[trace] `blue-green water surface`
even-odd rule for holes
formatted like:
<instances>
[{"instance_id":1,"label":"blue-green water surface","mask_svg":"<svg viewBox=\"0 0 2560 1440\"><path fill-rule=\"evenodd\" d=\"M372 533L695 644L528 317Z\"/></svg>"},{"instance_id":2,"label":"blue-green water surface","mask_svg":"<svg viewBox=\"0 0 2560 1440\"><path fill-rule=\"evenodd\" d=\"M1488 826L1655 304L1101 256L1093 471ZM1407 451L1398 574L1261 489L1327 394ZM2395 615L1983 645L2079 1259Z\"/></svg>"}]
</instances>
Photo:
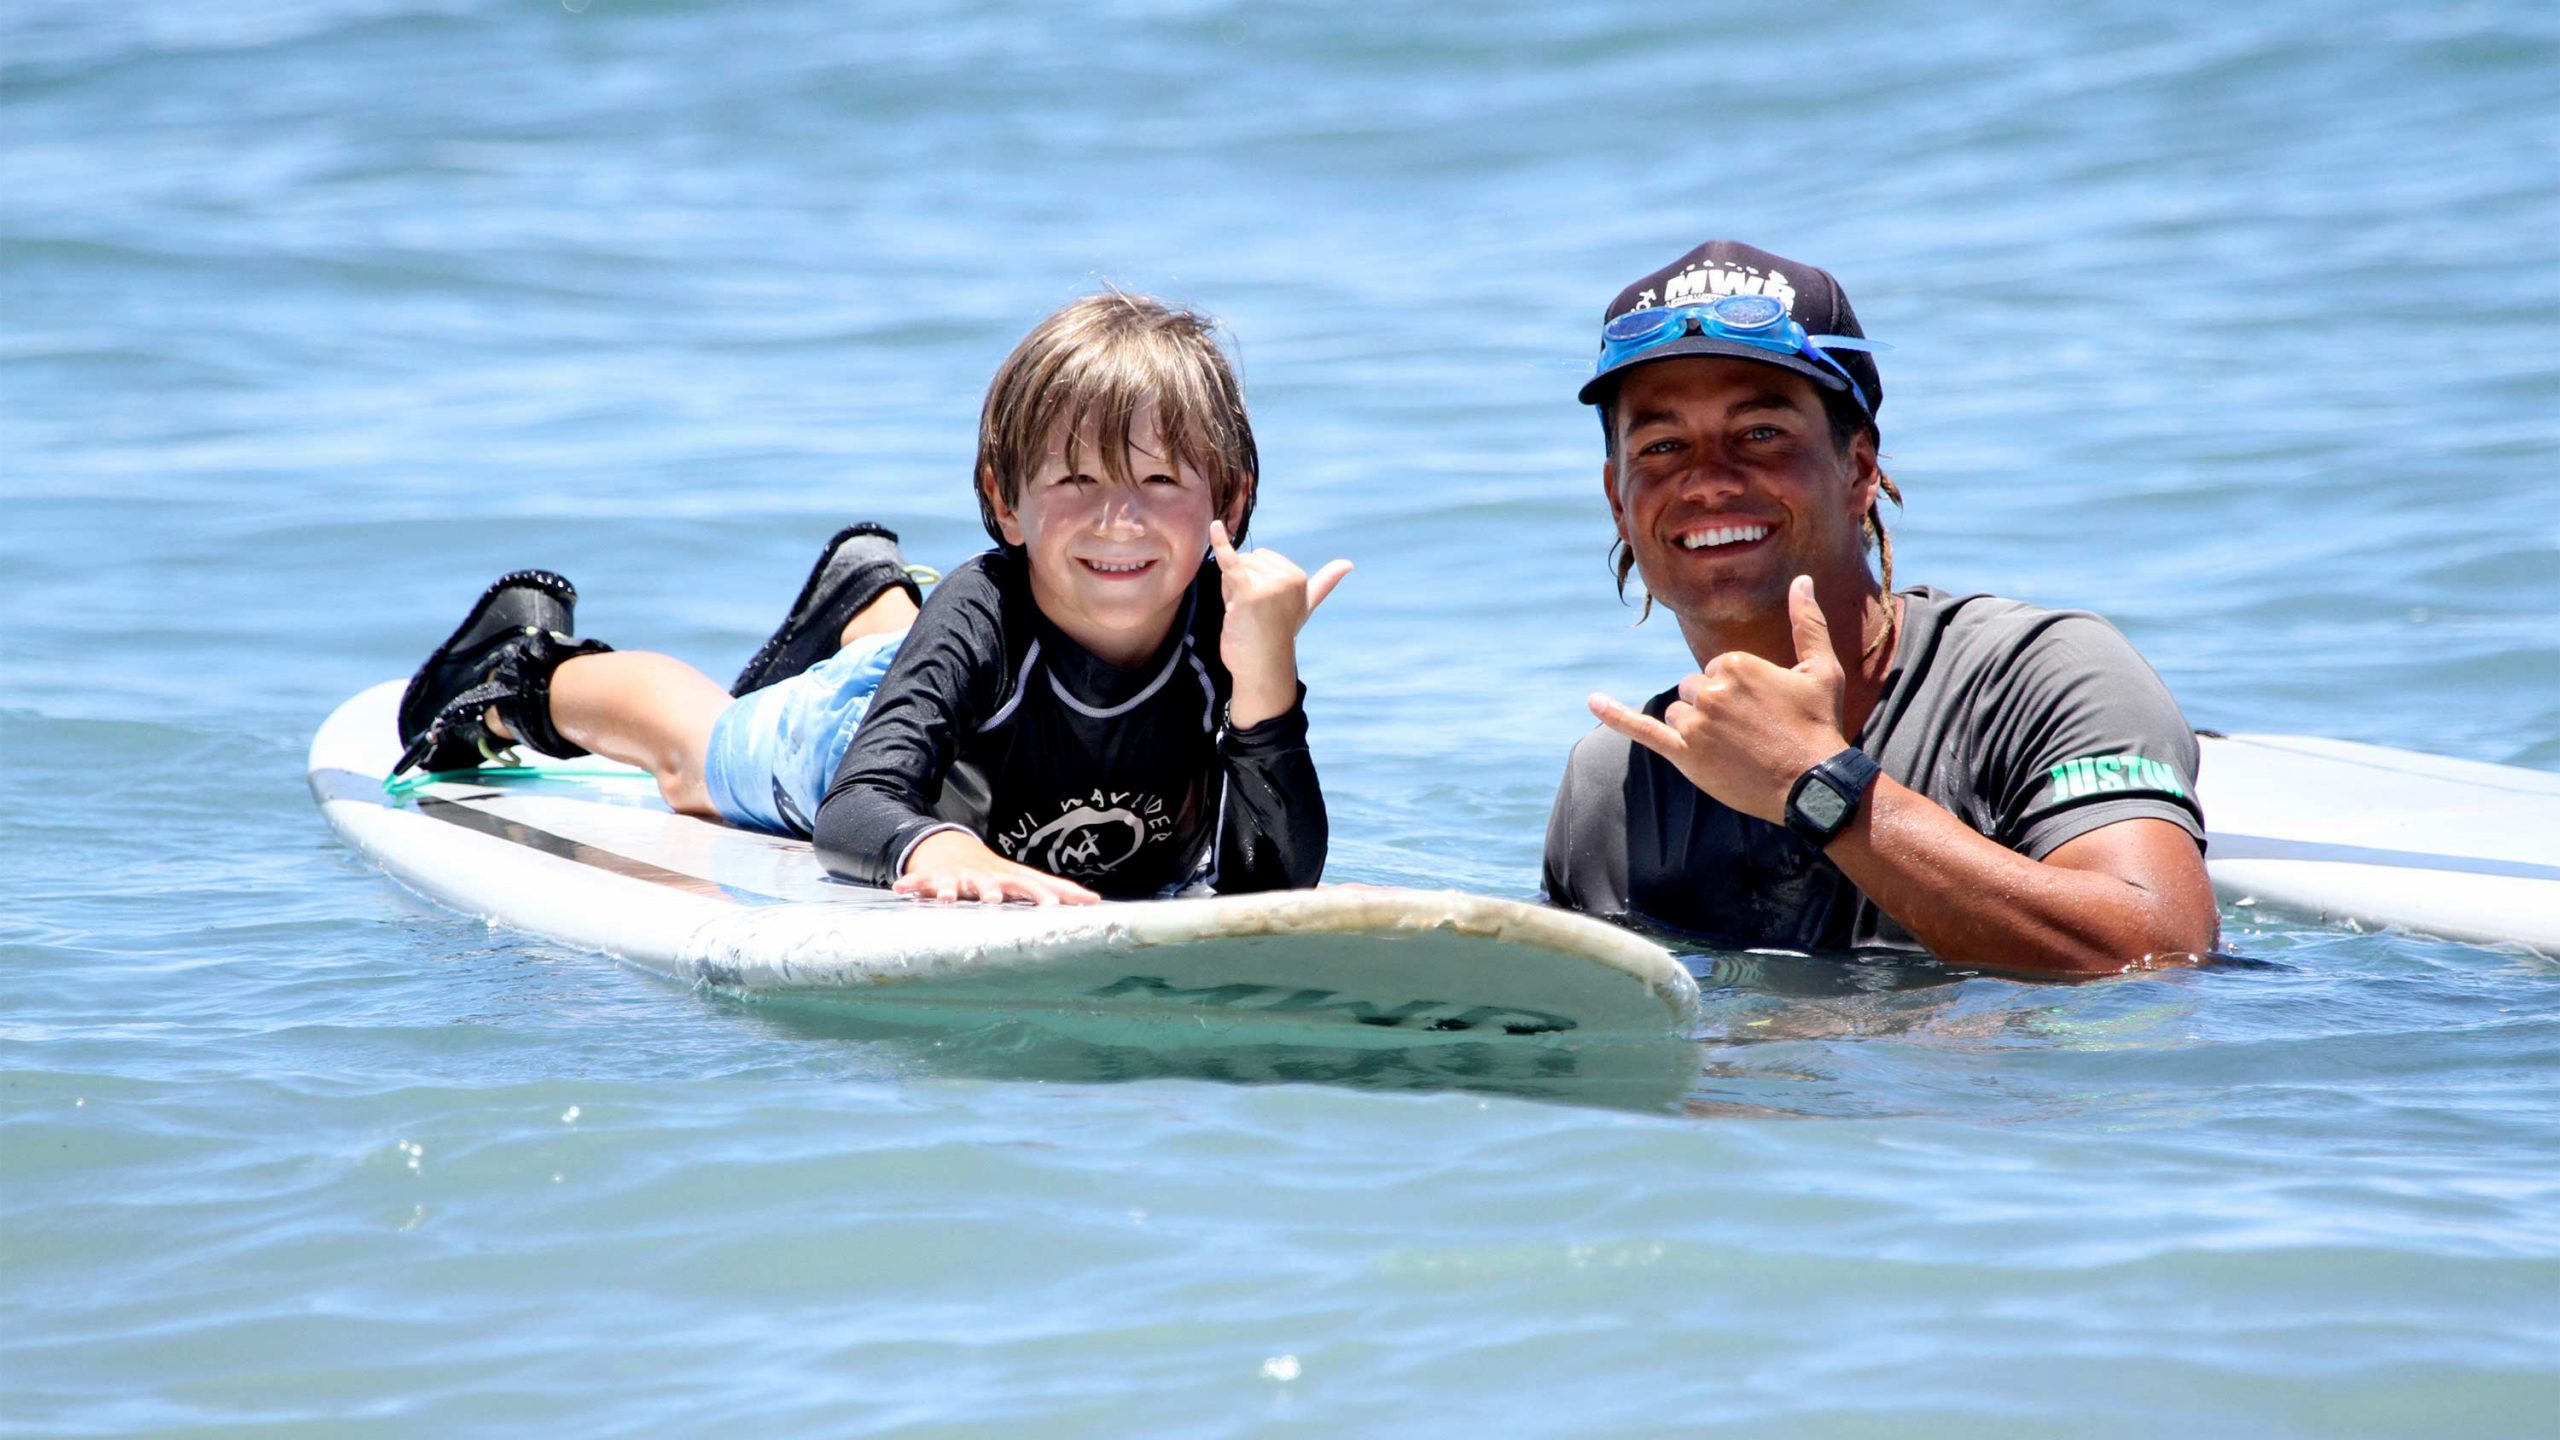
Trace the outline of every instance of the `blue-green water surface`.
<instances>
[{"instance_id":1,"label":"blue-green water surface","mask_svg":"<svg viewBox=\"0 0 2560 1440\"><path fill-rule=\"evenodd\" d=\"M1544 810L1590 689L1649 695L1685 667L1676 634L1611 595L1595 426L1570 395L1609 295L1712 233L1828 264L1881 339L1900 577L2105 612L2145 650L2202 725L2321 734L2560 769L2560 22L2539 5L1659 5L825 4L810 0L147 0L0 11L0 1430L19 1436L2510 1435L2560 1430L2560 964L2532 954L2227 910L2226 943L2263 963L2060 987L1835 961L1701 955L1708 1016L1676 1101L1405 1082L1240 1084L1009 1031L898 1040L704 994L419 903L337 845L302 787L302 746L334 702L412 665L496 571L542 563L579 582L585 629L728 673L771 625L827 532L869 516L945 564L983 543L966 479L985 377L1039 314L1106 281L1199 303L1232 323L1267 462L1256 537L1306 562L1359 561L1303 646L1341 879L1533 894Z\"/></svg>"}]
</instances>

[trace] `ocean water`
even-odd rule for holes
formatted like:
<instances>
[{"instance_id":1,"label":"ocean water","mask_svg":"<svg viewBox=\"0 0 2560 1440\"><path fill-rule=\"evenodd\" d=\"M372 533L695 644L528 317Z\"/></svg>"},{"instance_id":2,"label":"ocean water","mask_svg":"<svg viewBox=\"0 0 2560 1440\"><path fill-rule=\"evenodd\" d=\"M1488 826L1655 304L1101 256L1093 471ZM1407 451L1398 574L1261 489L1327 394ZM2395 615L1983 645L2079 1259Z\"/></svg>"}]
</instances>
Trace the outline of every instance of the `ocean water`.
<instances>
[{"instance_id":1,"label":"ocean water","mask_svg":"<svg viewBox=\"0 0 2560 1440\"><path fill-rule=\"evenodd\" d=\"M2230 909L2225 942L2258 963L2061 987L1895 966L1711 956L1693 1077L1674 1103L1397 1081L1233 1084L1128 1057L1082 1062L1014 1034L900 1040L704 994L424 905L337 845L302 787L302 746L339 698L411 667L494 572L541 563L578 581L585 629L728 673L770 626L826 533L867 515L945 564L982 544L966 483L977 398L996 360L1040 313L1106 282L1195 302L1231 323L1267 459L1257 538L1305 562L1358 561L1303 647L1337 838L1331 878L1533 894L1544 809L1590 689L1648 695L1684 668L1677 636L1610 593L1594 426L1570 395L1615 288L1715 233L1830 266L1882 340L1900 577L2108 613L2209 727L2309 732L2560 770L2560 18L2537 4L1646 6L712 3L708 0L251 0L58 5L0 6L0 1431L31 1436L1286 1435L2519 1435L2560 1431L2560 964L2547 957Z\"/></svg>"}]
</instances>

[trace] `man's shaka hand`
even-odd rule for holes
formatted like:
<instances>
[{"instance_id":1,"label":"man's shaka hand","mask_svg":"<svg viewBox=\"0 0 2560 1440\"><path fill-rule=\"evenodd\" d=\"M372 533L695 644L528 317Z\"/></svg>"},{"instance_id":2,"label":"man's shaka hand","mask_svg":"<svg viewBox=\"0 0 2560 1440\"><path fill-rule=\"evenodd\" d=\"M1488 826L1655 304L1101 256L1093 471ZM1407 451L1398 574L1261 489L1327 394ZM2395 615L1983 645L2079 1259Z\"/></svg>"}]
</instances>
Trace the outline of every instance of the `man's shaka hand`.
<instances>
[{"instance_id":1,"label":"man's shaka hand","mask_svg":"<svg viewBox=\"0 0 2560 1440\"><path fill-rule=\"evenodd\" d=\"M1297 674L1294 638L1312 613L1354 567L1349 560L1334 559L1311 577L1285 556L1268 548L1242 552L1234 546L1222 521L1213 521L1208 535L1220 574L1224 613L1219 656L1234 680L1229 719L1236 728L1248 728L1287 712L1296 702Z\"/></svg>"},{"instance_id":2,"label":"man's shaka hand","mask_svg":"<svg viewBox=\"0 0 2560 1440\"><path fill-rule=\"evenodd\" d=\"M1665 758L1700 789L1732 809L1775 823L1783 823L1786 795L1802 772L1848 747L1841 724L1845 682L1810 576L1797 576L1789 588L1789 611L1797 663L1783 668L1748 652L1732 651L1715 656L1702 671L1684 678L1661 720L1600 693L1589 697L1588 705L1602 724Z\"/></svg>"}]
</instances>

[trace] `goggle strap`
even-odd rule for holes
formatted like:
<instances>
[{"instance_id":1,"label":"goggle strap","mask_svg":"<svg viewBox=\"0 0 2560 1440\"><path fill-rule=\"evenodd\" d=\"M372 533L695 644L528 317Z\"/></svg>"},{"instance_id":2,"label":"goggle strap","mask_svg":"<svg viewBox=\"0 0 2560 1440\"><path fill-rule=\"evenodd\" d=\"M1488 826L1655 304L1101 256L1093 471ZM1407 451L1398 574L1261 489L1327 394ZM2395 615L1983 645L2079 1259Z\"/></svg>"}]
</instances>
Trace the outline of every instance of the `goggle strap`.
<instances>
[{"instance_id":1,"label":"goggle strap","mask_svg":"<svg viewBox=\"0 0 2560 1440\"><path fill-rule=\"evenodd\" d=\"M1845 382L1862 409L1872 416L1874 407L1864 388L1842 363L1820 347L1824 340L1839 341L1849 337L1809 337L1806 349L1800 353L1816 359L1827 366ZM1853 341L1839 348L1869 349L1867 345Z\"/></svg>"}]
</instances>

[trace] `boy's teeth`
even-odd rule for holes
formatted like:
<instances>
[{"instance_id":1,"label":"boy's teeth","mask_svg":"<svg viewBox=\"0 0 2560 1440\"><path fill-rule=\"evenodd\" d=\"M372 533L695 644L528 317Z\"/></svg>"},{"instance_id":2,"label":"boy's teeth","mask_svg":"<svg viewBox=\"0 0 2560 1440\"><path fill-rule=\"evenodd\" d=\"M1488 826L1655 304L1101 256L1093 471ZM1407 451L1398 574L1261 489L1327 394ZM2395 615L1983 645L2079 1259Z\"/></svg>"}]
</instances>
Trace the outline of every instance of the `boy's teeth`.
<instances>
[{"instance_id":1,"label":"boy's teeth","mask_svg":"<svg viewBox=\"0 0 2560 1440\"><path fill-rule=\"evenodd\" d=\"M1095 560L1084 561L1089 567L1105 573L1130 573L1143 569L1150 562L1138 561L1123 563L1114 563Z\"/></svg>"},{"instance_id":2,"label":"boy's teeth","mask_svg":"<svg viewBox=\"0 0 2560 1440\"><path fill-rule=\"evenodd\" d=\"M1692 550L1739 542L1757 541L1770 533L1767 526L1728 526L1682 537L1678 542L1683 548Z\"/></svg>"}]
</instances>

